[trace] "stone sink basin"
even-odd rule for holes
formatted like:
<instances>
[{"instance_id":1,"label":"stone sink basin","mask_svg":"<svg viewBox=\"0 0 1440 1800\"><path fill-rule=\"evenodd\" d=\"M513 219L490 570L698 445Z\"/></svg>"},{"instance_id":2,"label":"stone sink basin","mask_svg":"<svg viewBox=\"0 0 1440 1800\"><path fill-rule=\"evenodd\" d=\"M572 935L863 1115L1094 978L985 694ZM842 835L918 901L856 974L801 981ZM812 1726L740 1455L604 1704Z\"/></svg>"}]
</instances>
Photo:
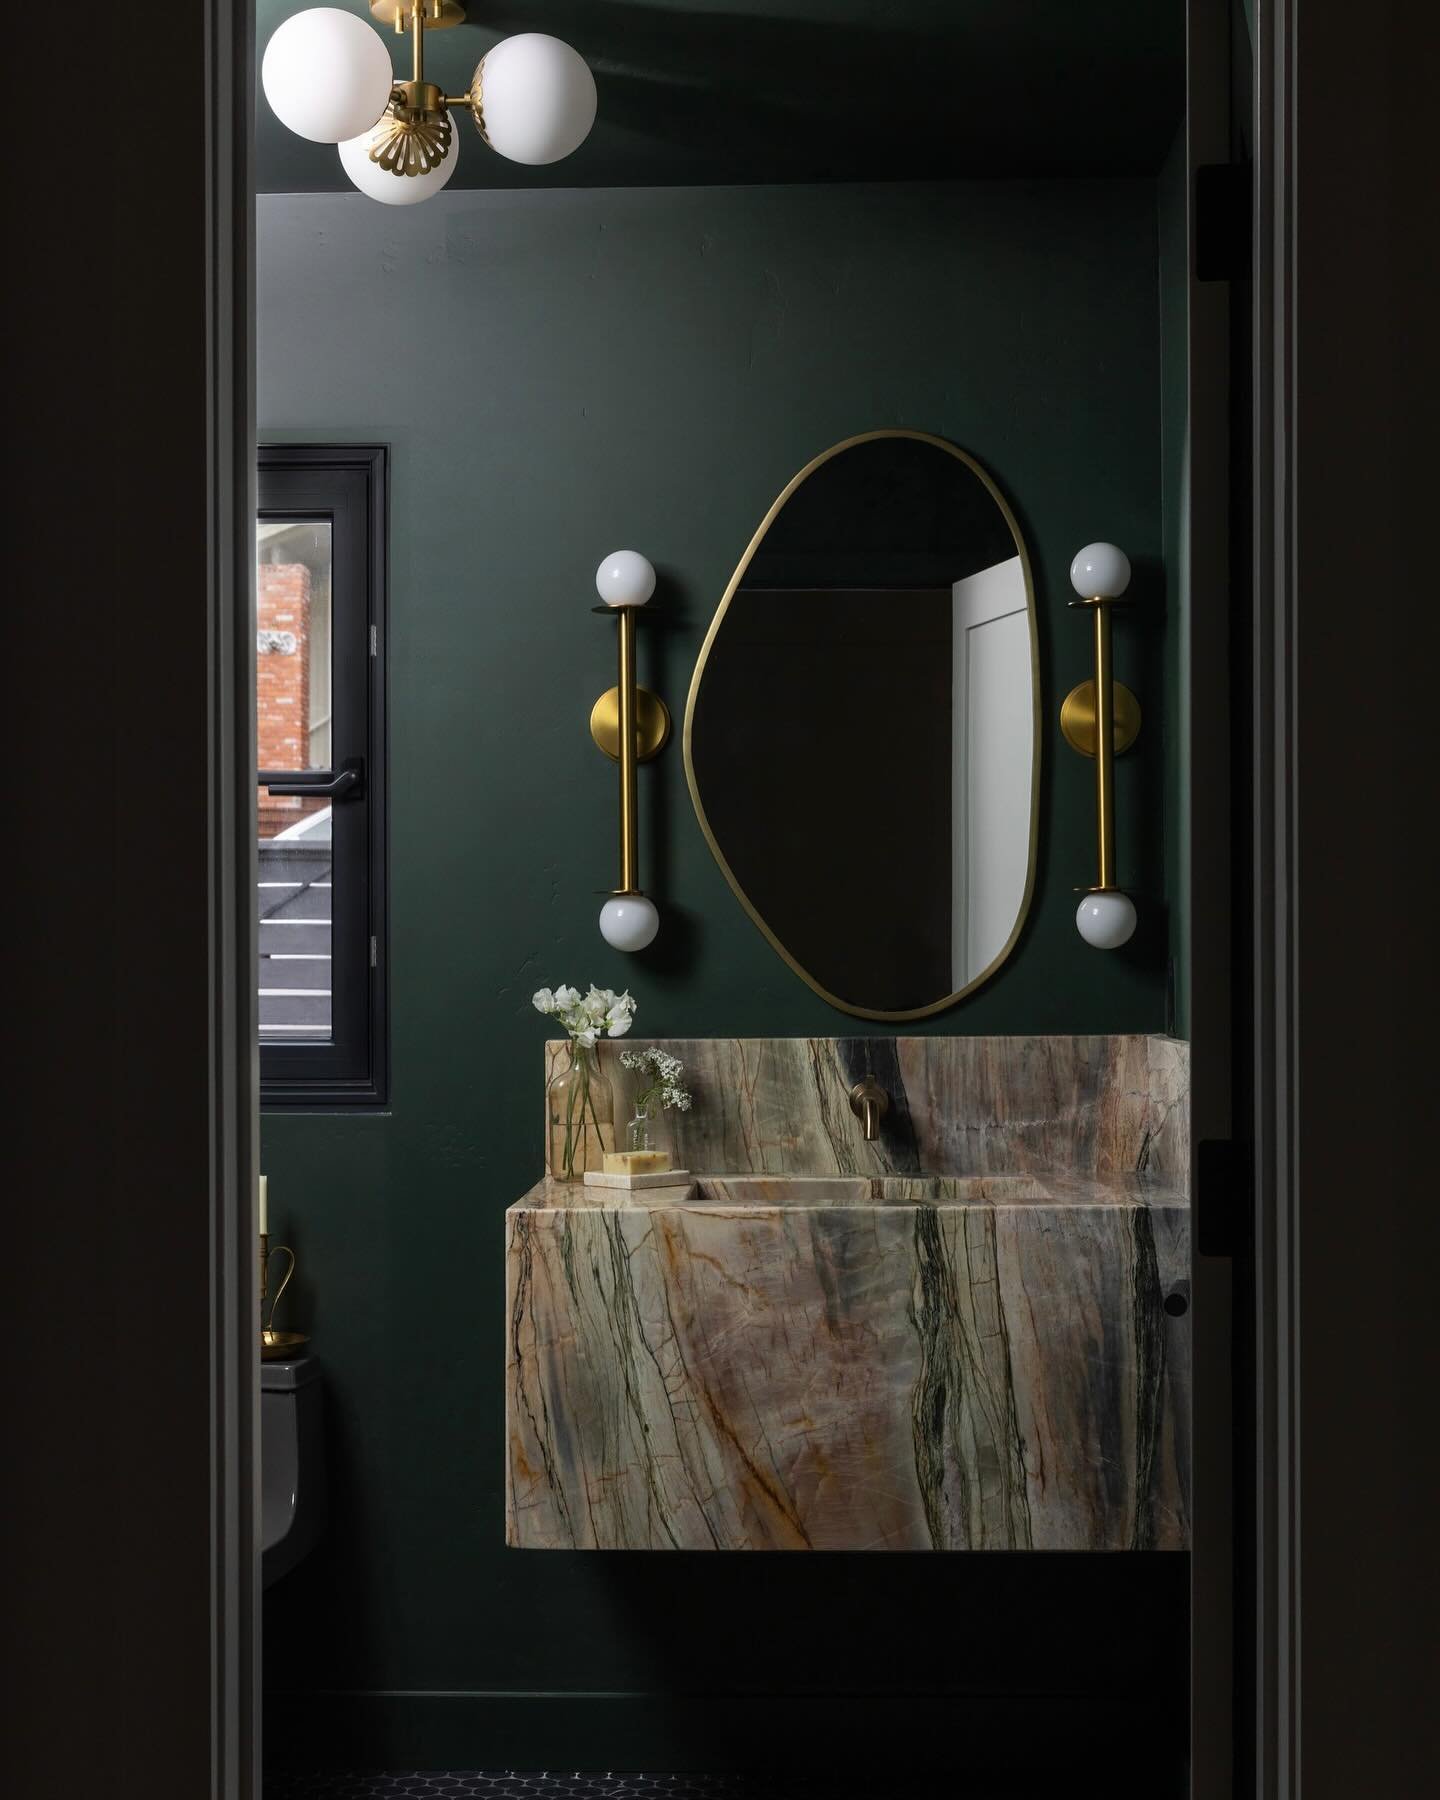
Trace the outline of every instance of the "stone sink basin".
<instances>
[{"instance_id":1,"label":"stone sink basin","mask_svg":"<svg viewBox=\"0 0 1440 1800\"><path fill-rule=\"evenodd\" d=\"M711 1173L679 1186L627 1192L545 1180L507 1212L507 1538L517 1548L769 1550L1168 1550L1188 1547L1188 1201L1159 1176L1048 1174L812 1176Z\"/></svg>"},{"instance_id":2,"label":"stone sink basin","mask_svg":"<svg viewBox=\"0 0 1440 1800\"><path fill-rule=\"evenodd\" d=\"M1057 1178L1045 1180L1032 1175L914 1176L762 1176L748 1175L699 1176L689 1187L687 1203L746 1208L803 1208L844 1206L976 1204L1011 1205L1047 1202L1059 1204L1093 1195L1095 1183ZM677 1201L676 1189L649 1189L651 1197L666 1196L671 1206ZM645 1201L644 1191L626 1198ZM1113 1191L1115 1184L1112 1178L1106 1185Z\"/></svg>"}]
</instances>

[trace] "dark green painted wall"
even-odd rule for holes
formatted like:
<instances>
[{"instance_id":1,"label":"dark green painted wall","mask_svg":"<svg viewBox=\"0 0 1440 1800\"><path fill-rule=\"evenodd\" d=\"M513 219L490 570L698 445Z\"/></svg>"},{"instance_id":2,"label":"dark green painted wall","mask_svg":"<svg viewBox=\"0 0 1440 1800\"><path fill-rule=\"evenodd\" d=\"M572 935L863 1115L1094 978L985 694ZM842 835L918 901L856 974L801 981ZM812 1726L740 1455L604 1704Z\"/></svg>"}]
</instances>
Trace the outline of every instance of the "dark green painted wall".
<instances>
[{"instance_id":1,"label":"dark green painted wall","mask_svg":"<svg viewBox=\"0 0 1440 1800\"><path fill-rule=\"evenodd\" d=\"M1184 104L1185 0L1027 0L1020 6L989 0L766 0L673 0L484 0L458 29L426 34L425 73L454 96L468 89L476 63L496 42L518 31L549 31L575 47L594 71L598 92L598 119L582 148L556 164L537 167L509 162L483 145L463 109L455 109L458 160L451 188L510 189L1006 177L1154 175ZM352 191L332 147L303 140L283 127L260 95L256 115L256 175L260 192ZM277 25L315 0L256 0L256 42L262 56ZM410 74L410 45L390 39L395 73ZM364 17L366 0L339 0Z\"/></svg>"},{"instance_id":2,"label":"dark green painted wall","mask_svg":"<svg viewBox=\"0 0 1440 1800\"><path fill-rule=\"evenodd\" d=\"M393 1105L384 1117L267 1117L262 1131L273 1226L300 1257L292 1324L310 1327L328 1374L336 1506L328 1543L269 1600L269 1681L279 1691L460 1690L484 1699L398 1702L414 1733L370 1746L371 1759L551 1761L558 1718L601 1717L598 1754L617 1741L611 1701L540 1704L507 1695L1045 1690L1117 1697L1109 1643L1142 1685L1183 1682L1184 1560L723 1558L520 1556L502 1548L502 1211L539 1173L541 1024L528 995L560 980L631 986L646 1035L820 1034L855 1030L792 976L742 914L696 829L677 747L641 775L643 877L665 917L654 951L630 960L606 949L593 920L614 873L615 777L586 734L591 701L613 679L614 629L591 615L593 567L610 548L642 548L661 572L641 646L641 674L681 715L695 650L733 565L782 484L820 448L867 427L908 424L948 436L984 461L1014 506L1031 547L1039 597L1045 733L1039 879L1032 917L1012 963L967 1004L914 1029L959 1033L1154 1030L1165 1026L1160 348L1154 184L1140 182L466 193L401 212L338 196L263 197L259 212L261 437L389 442L393 450L391 618ZM1142 930L1124 953L1100 955L1077 939L1072 889L1093 879L1092 767L1062 747L1058 700L1088 669L1088 634L1067 604L1070 554L1094 537L1114 537L1133 555L1136 604L1117 621L1117 665L1145 704L1148 735L1119 769L1120 877L1141 892ZM733 1718L702 1749L655 1737L646 1702L623 1702L635 1748L679 1762L741 1754Z\"/></svg>"},{"instance_id":3,"label":"dark green painted wall","mask_svg":"<svg viewBox=\"0 0 1440 1800\"><path fill-rule=\"evenodd\" d=\"M1189 764L1191 591L1189 550L1188 241L1185 132L1181 129L1156 185L1160 283L1162 431L1161 447L1163 549L1169 618L1164 645L1164 805L1161 826L1165 849L1165 885L1169 901L1172 1014L1171 1031L1187 1039L1190 1033L1191 859L1190 768Z\"/></svg>"}]
</instances>

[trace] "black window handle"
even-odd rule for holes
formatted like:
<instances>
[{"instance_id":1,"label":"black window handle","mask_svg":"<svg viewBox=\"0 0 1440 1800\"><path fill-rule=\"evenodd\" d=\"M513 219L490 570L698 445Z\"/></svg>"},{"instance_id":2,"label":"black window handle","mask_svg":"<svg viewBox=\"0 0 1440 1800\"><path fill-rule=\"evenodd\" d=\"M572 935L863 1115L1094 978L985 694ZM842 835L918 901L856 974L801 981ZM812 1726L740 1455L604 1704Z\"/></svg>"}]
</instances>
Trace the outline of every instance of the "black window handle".
<instances>
[{"instance_id":1,"label":"black window handle","mask_svg":"<svg viewBox=\"0 0 1440 1800\"><path fill-rule=\"evenodd\" d=\"M324 797L336 800L361 797L364 783L364 762L361 757L347 760L338 771L321 770L302 773L290 771L258 771L258 783L273 795L284 796Z\"/></svg>"}]
</instances>

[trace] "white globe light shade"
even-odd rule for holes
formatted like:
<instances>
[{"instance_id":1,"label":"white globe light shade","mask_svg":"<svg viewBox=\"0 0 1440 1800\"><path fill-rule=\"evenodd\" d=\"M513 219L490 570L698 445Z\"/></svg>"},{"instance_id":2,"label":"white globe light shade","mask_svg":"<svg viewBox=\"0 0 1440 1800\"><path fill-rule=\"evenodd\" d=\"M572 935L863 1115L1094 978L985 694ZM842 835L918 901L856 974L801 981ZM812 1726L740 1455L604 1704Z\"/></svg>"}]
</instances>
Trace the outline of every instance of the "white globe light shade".
<instances>
[{"instance_id":1,"label":"white globe light shade","mask_svg":"<svg viewBox=\"0 0 1440 1800\"><path fill-rule=\"evenodd\" d=\"M486 142L500 154L521 164L539 165L552 163L572 153L586 138L596 117L597 97L593 74L577 52L559 39L533 31L504 39L488 51L477 70Z\"/></svg>"},{"instance_id":2,"label":"white globe light shade","mask_svg":"<svg viewBox=\"0 0 1440 1800\"><path fill-rule=\"evenodd\" d=\"M387 46L371 26L352 13L335 8L316 8L297 14L281 25L268 42L262 65L262 82L269 105L284 125L310 141L336 144L369 130L384 112L395 80Z\"/></svg>"},{"instance_id":3,"label":"white globe light shade","mask_svg":"<svg viewBox=\"0 0 1440 1800\"><path fill-rule=\"evenodd\" d=\"M629 607L643 605L652 597L656 583L655 569L641 553L629 550L622 550L610 554L600 564L596 574L596 589L602 599L611 607Z\"/></svg>"},{"instance_id":4,"label":"white globe light shade","mask_svg":"<svg viewBox=\"0 0 1440 1800\"><path fill-rule=\"evenodd\" d=\"M369 158L369 148L375 136L385 128L386 121L339 145L339 156L347 176L358 189L370 198L388 205L409 205L428 199L443 189L455 171L458 159L459 134L453 128L455 116L451 113L452 135L444 160L437 168L423 174L409 175L391 173Z\"/></svg>"},{"instance_id":5,"label":"white globe light shade","mask_svg":"<svg viewBox=\"0 0 1440 1800\"><path fill-rule=\"evenodd\" d=\"M1117 891L1088 894L1081 900L1076 916L1076 924L1083 939L1094 948L1116 949L1128 941L1136 928L1137 916L1134 904L1126 894Z\"/></svg>"},{"instance_id":6,"label":"white globe light shade","mask_svg":"<svg viewBox=\"0 0 1440 1800\"><path fill-rule=\"evenodd\" d=\"M644 894L613 896L603 904L599 917L599 927L604 940L615 949L625 952L636 952L648 946L656 937L659 927L658 910Z\"/></svg>"},{"instance_id":7,"label":"white globe light shade","mask_svg":"<svg viewBox=\"0 0 1440 1800\"><path fill-rule=\"evenodd\" d=\"M1131 564L1124 551L1114 544L1098 542L1086 546L1076 554L1071 564L1070 577L1075 591L1084 598L1115 598L1125 592L1131 579Z\"/></svg>"}]
</instances>

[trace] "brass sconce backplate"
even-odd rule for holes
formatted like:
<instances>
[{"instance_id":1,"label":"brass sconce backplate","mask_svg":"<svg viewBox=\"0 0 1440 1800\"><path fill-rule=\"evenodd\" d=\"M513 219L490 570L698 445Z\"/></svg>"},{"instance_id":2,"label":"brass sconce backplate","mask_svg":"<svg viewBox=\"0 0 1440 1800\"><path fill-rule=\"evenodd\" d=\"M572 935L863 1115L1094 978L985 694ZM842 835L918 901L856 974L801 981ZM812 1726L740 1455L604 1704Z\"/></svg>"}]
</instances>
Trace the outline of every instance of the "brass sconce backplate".
<instances>
[{"instance_id":1,"label":"brass sconce backplate","mask_svg":"<svg viewBox=\"0 0 1440 1800\"><path fill-rule=\"evenodd\" d=\"M1095 688L1093 680L1088 680L1073 688L1062 703L1060 723L1063 736L1073 750L1093 758L1096 749ZM1114 700L1114 747L1116 754L1122 754L1132 746L1138 735L1141 723L1141 711L1135 695L1123 683L1115 682L1113 686Z\"/></svg>"},{"instance_id":2,"label":"brass sconce backplate","mask_svg":"<svg viewBox=\"0 0 1440 1800\"><path fill-rule=\"evenodd\" d=\"M672 727L671 714L662 699L643 687L636 687L636 728L638 761L645 762L657 756L669 739ZM590 732L595 743L612 760L619 761L619 686L602 694L593 707L590 717Z\"/></svg>"}]
</instances>

